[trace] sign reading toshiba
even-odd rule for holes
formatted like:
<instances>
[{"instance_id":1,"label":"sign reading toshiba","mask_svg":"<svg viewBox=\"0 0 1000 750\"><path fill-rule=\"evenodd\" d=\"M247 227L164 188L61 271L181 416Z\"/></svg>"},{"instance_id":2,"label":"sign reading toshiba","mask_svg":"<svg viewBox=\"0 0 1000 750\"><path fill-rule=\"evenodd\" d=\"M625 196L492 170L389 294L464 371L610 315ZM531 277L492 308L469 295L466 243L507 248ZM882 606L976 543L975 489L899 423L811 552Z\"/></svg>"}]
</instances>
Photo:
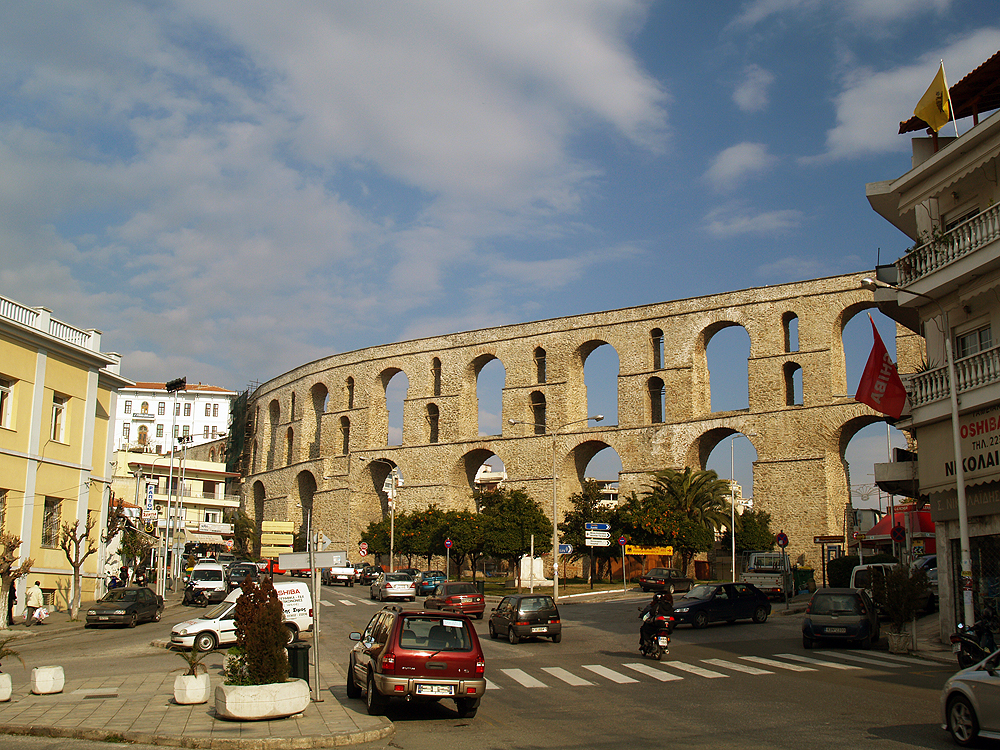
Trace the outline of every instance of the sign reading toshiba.
<instances>
[{"instance_id":1,"label":"sign reading toshiba","mask_svg":"<svg viewBox=\"0 0 1000 750\"><path fill-rule=\"evenodd\" d=\"M966 485L975 485L1000 479L1000 405L995 405L960 417L960 442ZM952 443L952 430L950 421L942 421L919 430L919 471L921 492L927 494L955 489L955 464Z\"/></svg>"}]
</instances>

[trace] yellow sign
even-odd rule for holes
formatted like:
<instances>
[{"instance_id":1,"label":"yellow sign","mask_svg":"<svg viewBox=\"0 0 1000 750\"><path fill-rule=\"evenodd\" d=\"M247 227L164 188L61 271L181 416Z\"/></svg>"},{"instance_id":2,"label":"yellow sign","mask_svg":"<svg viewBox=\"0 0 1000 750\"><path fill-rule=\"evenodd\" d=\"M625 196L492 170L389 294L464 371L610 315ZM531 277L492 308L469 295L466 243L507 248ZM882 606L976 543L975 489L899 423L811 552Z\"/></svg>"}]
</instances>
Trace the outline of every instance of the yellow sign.
<instances>
[{"instance_id":1,"label":"yellow sign","mask_svg":"<svg viewBox=\"0 0 1000 750\"><path fill-rule=\"evenodd\" d=\"M285 554L293 551L291 546L261 546L261 557L266 558L278 558L280 554Z\"/></svg>"},{"instance_id":2,"label":"yellow sign","mask_svg":"<svg viewBox=\"0 0 1000 750\"><path fill-rule=\"evenodd\" d=\"M261 533L261 544L271 546L292 546L294 542L294 535L289 533Z\"/></svg>"},{"instance_id":3,"label":"yellow sign","mask_svg":"<svg viewBox=\"0 0 1000 750\"><path fill-rule=\"evenodd\" d=\"M658 555L669 556L673 555L673 546L667 546L663 547L657 546L625 545L625 553L631 555Z\"/></svg>"},{"instance_id":4,"label":"yellow sign","mask_svg":"<svg viewBox=\"0 0 1000 750\"><path fill-rule=\"evenodd\" d=\"M261 528L262 532L294 533L295 529L295 524L291 521L262 521Z\"/></svg>"}]
</instances>

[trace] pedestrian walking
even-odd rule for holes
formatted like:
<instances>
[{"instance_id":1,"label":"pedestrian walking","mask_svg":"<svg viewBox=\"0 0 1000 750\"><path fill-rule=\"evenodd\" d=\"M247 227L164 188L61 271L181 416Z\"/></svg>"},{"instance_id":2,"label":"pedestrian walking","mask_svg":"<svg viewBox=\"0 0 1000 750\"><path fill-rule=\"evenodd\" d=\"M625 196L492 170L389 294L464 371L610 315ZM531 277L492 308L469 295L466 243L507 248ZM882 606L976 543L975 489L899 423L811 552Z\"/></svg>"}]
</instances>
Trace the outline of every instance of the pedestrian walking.
<instances>
[{"instance_id":1,"label":"pedestrian walking","mask_svg":"<svg viewBox=\"0 0 1000 750\"><path fill-rule=\"evenodd\" d=\"M16 589L16 581L12 580L9 587L8 596L8 619L7 617L8 626L13 624L14 613L17 602Z\"/></svg>"},{"instance_id":2,"label":"pedestrian walking","mask_svg":"<svg viewBox=\"0 0 1000 750\"><path fill-rule=\"evenodd\" d=\"M43 593L39 581L35 581L34 585L27 590L26 595L26 626L29 627L33 624L35 611L44 605Z\"/></svg>"}]
</instances>

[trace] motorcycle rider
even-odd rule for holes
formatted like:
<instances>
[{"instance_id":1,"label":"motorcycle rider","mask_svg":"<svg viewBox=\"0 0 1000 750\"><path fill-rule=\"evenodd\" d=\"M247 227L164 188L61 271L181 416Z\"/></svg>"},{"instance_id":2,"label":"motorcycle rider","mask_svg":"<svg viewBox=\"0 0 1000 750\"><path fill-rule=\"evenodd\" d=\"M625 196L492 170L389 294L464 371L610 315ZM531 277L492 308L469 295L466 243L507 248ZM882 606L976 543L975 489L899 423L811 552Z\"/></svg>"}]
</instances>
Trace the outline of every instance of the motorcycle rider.
<instances>
[{"instance_id":1,"label":"motorcycle rider","mask_svg":"<svg viewBox=\"0 0 1000 750\"><path fill-rule=\"evenodd\" d=\"M667 591L660 591L655 593L652 599L639 615L643 620L640 630L640 648L649 642L659 627L656 620L657 616L672 617L673 613L673 596Z\"/></svg>"}]
</instances>

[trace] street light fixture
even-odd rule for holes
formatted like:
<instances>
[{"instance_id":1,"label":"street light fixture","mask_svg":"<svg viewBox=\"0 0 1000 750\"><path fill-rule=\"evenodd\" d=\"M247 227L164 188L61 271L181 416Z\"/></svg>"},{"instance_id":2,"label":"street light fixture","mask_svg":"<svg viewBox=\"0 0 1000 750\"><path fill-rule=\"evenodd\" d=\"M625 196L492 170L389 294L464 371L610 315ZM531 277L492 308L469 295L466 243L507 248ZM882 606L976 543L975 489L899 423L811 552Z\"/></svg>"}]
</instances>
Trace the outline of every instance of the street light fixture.
<instances>
[{"instance_id":1,"label":"street light fixture","mask_svg":"<svg viewBox=\"0 0 1000 750\"><path fill-rule=\"evenodd\" d=\"M961 441L958 398L957 393L958 381L956 375L948 315L938 300L926 294L905 289L866 277L860 282L863 288L874 291L880 288L886 288L926 299L935 304L940 312L941 318L936 324L944 339L950 401L955 470L961 556L961 572L963 603L963 615L966 623L974 623L974 613L972 597L972 583L971 548L969 534L964 467L961 454Z\"/></svg>"},{"instance_id":2,"label":"street light fixture","mask_svg":"<svg viewBox=\"0 0 1000 750\"><path fill-rule=\"evenodd\" d=\"M556 456L556 439L558 431L570 425L592 421L599 422L604 419L604 415L596 415L585 418L571 421L552 428L549 432L552 439L552 520L553 528L552 541L553 563L553 599L557 604L559 599L558 524ZM508 423L512 425L521 424L546 429L546 424L508 419Z\"/></svg>"}]
</instances>

